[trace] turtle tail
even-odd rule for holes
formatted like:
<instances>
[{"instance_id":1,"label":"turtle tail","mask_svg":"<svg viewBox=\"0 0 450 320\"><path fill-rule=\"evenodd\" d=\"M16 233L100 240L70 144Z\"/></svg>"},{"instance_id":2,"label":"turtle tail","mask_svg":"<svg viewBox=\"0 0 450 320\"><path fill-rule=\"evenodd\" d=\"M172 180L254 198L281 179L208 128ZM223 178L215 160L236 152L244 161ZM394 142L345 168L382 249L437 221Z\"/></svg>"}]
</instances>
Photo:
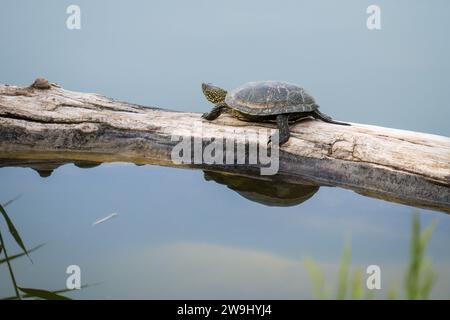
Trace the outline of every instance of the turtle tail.
<instances>
[{"instance_id":1,"label":"turtle tail","mask_svg":"<svg viewBox=\"0 0 450 320\"><path fill-rule=\"evenodd\" d=\"M345 125L349 126L350 124L337 121L334 120L329 116L323 113L318 110L316 110L313 112L313 116L317 119L319 119L325 122L340 125Z\"/></svg>"}]
</instances>

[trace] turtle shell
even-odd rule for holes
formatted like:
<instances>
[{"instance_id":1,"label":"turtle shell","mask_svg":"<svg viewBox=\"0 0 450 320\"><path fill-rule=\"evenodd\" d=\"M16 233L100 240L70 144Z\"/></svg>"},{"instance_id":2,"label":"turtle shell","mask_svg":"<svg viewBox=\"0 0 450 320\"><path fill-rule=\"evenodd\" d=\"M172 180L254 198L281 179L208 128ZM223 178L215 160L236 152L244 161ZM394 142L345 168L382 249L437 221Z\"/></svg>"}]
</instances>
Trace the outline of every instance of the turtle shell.
<instances>
[{"instance_id":1,"label":"turtle shell","mask_svg":"<svg viewBox=\"0 0 450 320\"><path fill-rule=\"evenodd\" d=\"M228 106L245 114L266 116L290 113L309 112L318 109L318 105L315 102L314 98L310 95L301 87L297 85L285 82L275 81L262 81L258 82L249 82L229 92L224 100Z\"/></svg>"}]
</instances>

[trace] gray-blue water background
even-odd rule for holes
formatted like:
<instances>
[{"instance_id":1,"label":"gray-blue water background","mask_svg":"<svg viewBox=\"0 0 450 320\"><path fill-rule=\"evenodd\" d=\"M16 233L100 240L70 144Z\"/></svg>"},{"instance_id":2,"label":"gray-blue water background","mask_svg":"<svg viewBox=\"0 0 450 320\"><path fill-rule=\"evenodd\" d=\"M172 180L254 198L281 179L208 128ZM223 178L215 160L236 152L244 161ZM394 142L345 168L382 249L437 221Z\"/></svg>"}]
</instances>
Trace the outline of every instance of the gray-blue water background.
<instances>
[{"instance_id":1,"label":"gray-blue water background","mask_svg":"<svg viewBox=\"0 0 450 320\"><path fill-rule=\"evenodd\" d=\"M2 1L0 6L0 82L28 86L36 76L43 76L70 90L99 93L120 100L184 111L203 112L211 108L201 94L200 83L206 80L229 89L251 80L276 79L301 84L313 94L324 111L338 119L449 136L450 66L450 45L448 40L450 1L376 1L381 8L381 30L370 31L366 27L366 9L373 1L198 1ZM351 236L354 269L377 263L383 270L382 290L376 295L383 298L390 287L401 288L409 252L410 224L413 210L409 207L363 197L346 190L322 187L313 198L301 205L288 208L265 207L247 200L222 185L204 181L202 172L147 166L109 164L85 170L69 165L59 168L50 178L42 178L30 169L0 168L0 201L4 202L18 194L24 195L8 208L28 247L45 242L46 246L33 253L34 265L23 259L14 262L19 283L24 286L57 289L65 286L66 266L73 264L81 265L83 283L103 282L71 296L87 298L310 298L313 294L302 259L312 256L326 271L329 286L333 289L344 241ZM431 297L450 298L450 218L444 214L420 209L423 225L437 218L439 223L428 251L440 276ZM66 9L72 3L81 7L81 30L68 30ZM0 297L13 294L6 268L0 265ZM118 217L93 228L92 222L113 212L119 213ZM9 238L8 247L16 248Z\"/></svg>"}]
</instances>

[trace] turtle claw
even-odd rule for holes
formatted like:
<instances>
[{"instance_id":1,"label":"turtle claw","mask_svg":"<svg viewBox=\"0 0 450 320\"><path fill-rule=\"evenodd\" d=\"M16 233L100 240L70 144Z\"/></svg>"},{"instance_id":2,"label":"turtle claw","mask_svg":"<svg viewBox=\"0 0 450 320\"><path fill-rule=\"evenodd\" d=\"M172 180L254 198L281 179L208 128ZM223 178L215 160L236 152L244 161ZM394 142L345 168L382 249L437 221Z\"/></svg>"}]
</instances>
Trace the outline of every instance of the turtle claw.
<instances>
[{"instance_id":1,"label":"turtle claw","mask_svg":"<svg viewBox=\"0 0 450 320\"><path fill-rule=\"evenodd\" d=\"M203 113L201 117L202 118L209 121L213 120L217 117L213 117L215 116L210 114L212 113L205 112L207 113Z\"/></svg>"},{"instance_id":2,"label":"turtle claw","mask_svg":"<svg viewBox=\"0 0 450 320\"><path fill-rule=\"evenodd\" d=\"M203 118L210 121L213 120L214 120L219 117L222 113L226 111L227 107L228 106L224 103L220 103L216 105L215 105L211 111L202 115L202 119Z\"/></svg>"}]
</instances>

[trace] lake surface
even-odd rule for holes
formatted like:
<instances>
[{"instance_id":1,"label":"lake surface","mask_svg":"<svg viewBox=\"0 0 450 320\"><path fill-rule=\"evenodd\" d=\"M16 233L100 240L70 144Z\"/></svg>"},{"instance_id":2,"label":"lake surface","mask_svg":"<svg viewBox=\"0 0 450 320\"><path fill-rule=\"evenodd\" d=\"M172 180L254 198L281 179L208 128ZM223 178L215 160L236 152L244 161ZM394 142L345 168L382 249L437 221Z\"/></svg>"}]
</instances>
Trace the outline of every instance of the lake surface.
<instances>
[{"instance_id":1,"label":"lake surface","mask_svg":"<svg viewBox=\"0 0 450 320\"><path fill-rule=\"evenodd\" d=\"M66 295L76 298L314 298L313 287L304 262L310 257L323 269L331 298L335 297L341 254L346 243L351 243L351 271L362 270L365 283L367 265L378 265L381 269L381 290L376 290L375 298L385 298L390 289L398 289L401 299L409 258L412 218L418 212L423 228L436 221L437 225L427 248L427 254L438 276L430 297L450 299L450 216L444 213L420 209L365 197L345 189L325 187L300 193L299 204L285 207L267 205L276 198L264 193L264 204L255 200L255 192L229 189L222 178L201 171L118 163L83 169L68 163L44 178L30 168L0 168L0 204L22 195L6 208L28 248L46 243L31 254L34 264L24 257L12 261L18 283L22 286L52 290L64 288L67 280L66 268L70 265L80 265L82 283L95 285ZM82 30L70 31L65 26L67 1L16 1L3 4L0 13L0 35L4 42L0 51L0 83L27 85L40 74L70 90L100 93L115 99L184 111L204 112L211 108L200 91L200 82L209 81L228 88L257 79L280 79L304 85L316 98L324 111L338 119L449 136L450 66L450 44L446 39L450 24L447 18L450 3L446 1L377 1L382 10L382 30L370 31L366 28L366 9L371 1L311 1L306 3L295 1L235 1L218 3L209 1L121 1L76 1L82 11ZM0 298L15 294L4 262L0 267ZM10 255L21 252L7 231L7 227L1 220L0 227ZM118 215L93 227L94 222L113 213Z\"/></svg>"}]
</instances>

